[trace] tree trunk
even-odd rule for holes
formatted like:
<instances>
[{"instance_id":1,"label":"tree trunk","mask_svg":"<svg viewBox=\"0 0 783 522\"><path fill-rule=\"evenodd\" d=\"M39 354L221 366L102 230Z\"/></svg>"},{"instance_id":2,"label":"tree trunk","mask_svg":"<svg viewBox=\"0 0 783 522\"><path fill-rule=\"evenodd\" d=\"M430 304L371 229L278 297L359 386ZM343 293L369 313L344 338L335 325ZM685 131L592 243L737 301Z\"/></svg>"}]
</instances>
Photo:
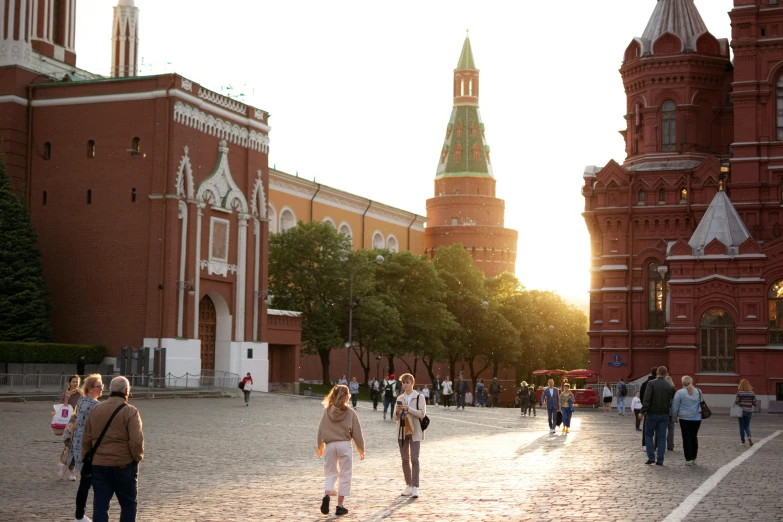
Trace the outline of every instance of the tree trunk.
<instances>
[{"instance_id":1,"label":"tree trunk","mask_svg":"<svg viewBox=\"0 0 783 522\"><path fill-rule=\"evenodd\" d=\"M395 373L394 366L394 355L388 355L387 357L389 365L388 370L389 375Z\"/></svg>"},{"instance_id":2,"label":"tree trunk","mask_svg":"<svg viewBox=\"0 0 783 522\"><path fill-rule=\"evenodd\" d=\"M414 359L413 374L415 379L417 368L417 364L419 359L420 358L416 355Z\"/></svg>"},{"instance_id":3,"label":"tree trunk","mask_svg":"<svg viewBox=\"0 0 783 522\"><path fill-rule=\"evenodd\" d=\"M357 354L357 357L362 368L364 372L365 378L365 384L369 383L368 382L369 374L369 363L365 363L364 359L365 347L361 344L358 345L358 351L356 346L352 347L353 352ZM353 376L347 376L349 382ZM369 355L369 348L366 351ZM351 356L350 350L348 356Z\"/></svg>"},{"instance_id":4,"label":"tree trunk","mask_svg":"<svg viewBox=\"0 0 783 522\"><path fill-rule=\"evenodd\" d=\"M319 357L321 361L322 367L322 384L327 385L331 384L330 375L330 349L323 350L319 349L318 351Z\"/></svg>"},{"instance_id":5,"label":"tree trunk","mask_svg":"<svg viewBox=\"0 0 783 522\"><path fill-rule=\"evenodd\" d=\"M496 360L493 365L493 378L498 378L499 368L499 364Z\"/></svg>"},{"instance_id":6,"label":"tree trunk","mask_svg":"<svg viewBox=\"0 0 783 522\"><path fill-rule=\"evenodd\" d=\"M433 370L434 361L433 360L427 361L426 357L422 357L422 361L426 368L429 376L432 382L434 383L435 377Z\"/></svg>"},{"instance_id":7,"label":"tree trunk","mask_svg":"<svg viewBox=\"0 0 783 522\"><path fill-rule=\"evenodd\" d=\"M455 354L454 356L450 355L449 358L449 378L453 380L457 379L456 378L455 373L455 369L457 357Z\"/></svg>"}]
</instances>

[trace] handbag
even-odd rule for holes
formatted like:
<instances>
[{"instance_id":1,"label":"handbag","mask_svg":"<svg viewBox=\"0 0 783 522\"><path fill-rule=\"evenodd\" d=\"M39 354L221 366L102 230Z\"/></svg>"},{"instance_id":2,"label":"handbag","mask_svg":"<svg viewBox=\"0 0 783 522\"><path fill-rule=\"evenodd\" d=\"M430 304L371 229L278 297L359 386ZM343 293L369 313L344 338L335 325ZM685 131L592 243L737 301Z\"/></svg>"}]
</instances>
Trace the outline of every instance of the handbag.
<instances>
[{"instance_id":1,"label":"handbag","mask_svg":"<svg viewBox=\"0 0 783 522\"><path fill-rule=\"evenodd\" d=\"M556 421L556 425L559 426L562 424L562 411L557 410Z\"/></svg>"},{"instance_id":2,"label":"handbag","mask_svg":"<svg viewBox=\"0 0 783 522\"><path fill-rule=\"evenodd\" d=\"M81 471L80 473L82 478L90 478L92 474L92 463L94 455L98 448L112 421L119 411L128 404L123 403L113 412L93 447L91 449L83 458Z\"/></svg>"},{"instance_id":3,"label":"handbag","mask_svg":"<svg viewBox=\"0 0 783 522\"><path fill-rule=\"evenodd\" d=\"M742 418L743 416L743 410L741 406L737 403L736 403L731 407L730 412L730 417L733 418Z\"/></svg>"},{"instance_id":4,"label":"handbag","mask_svg":"<svg viewBox=\"0 0 783 522\"><path fill-rule=\"evenodd\" d=\"M430 418L425 414L423 418L420 421L420 423L422 431L426 431L426 430L430 423ZM417 410L419 405L419 401L418 400L421 395L417 395Z\"/></svg>"},{"instance_id":5,"label":"handbag","mask_svg":"<svg viewBox=\"0 0 783 522\"><path fill-rule=\"evenodd\" d=\"M701 414L702 412L702 419L707 419L711 417L712 413L710 409L706 403L703 399L702 395L701 390L699 390L700 398Z\"/></svg>"}]
</instances>

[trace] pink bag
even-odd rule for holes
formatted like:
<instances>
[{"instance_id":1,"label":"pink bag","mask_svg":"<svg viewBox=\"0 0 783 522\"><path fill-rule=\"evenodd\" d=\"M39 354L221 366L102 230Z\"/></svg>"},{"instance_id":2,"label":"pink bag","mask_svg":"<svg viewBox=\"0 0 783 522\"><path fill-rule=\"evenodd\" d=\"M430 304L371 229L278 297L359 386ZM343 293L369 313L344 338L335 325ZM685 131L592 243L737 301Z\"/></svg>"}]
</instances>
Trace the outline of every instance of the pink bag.
<instances>
[{"instance_id":1,"label":"pink bag","mask_svg":"<svg viewBox=\"0 0 783 522\"><path fill-rule=\"evenodd\" d=\"M66 405L59 404L54 406L55 413L51 421L50 427L54 430L64 430L74 412L74 408L70 405L66 404Z\"/></svg>"}]
</instances>

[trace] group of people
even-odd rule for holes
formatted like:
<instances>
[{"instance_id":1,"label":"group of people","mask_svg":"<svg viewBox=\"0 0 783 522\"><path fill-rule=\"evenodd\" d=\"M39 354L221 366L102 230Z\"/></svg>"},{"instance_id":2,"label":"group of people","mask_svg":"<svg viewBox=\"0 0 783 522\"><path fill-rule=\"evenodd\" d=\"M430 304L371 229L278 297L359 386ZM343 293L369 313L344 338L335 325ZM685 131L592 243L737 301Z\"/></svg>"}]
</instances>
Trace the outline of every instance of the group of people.
<instances>
[{"instance_id":1,"label":"group of people","mask_svg":"<svg viewBox=\"0 0 783 522\"><path fill-rule=\"evenodd\" d=\"M362 461L365 457L366 448L360 421L355 409L350 407L351 395L349 387L343 384L336 384L323 401L324 408L317 434L317 455L324 458L324 492L320 509L323 514L328 514L332 495L337 497L336 515L340 516L349 513L344 504L345 497L350 495L352 476L353 443ZM400 450L403 474L406 485L401 495L415 498L419 497L419 478L420 474L419 457L421 445L427 425L426 409L427 405L422 394L414 390L415 378L407 372L396 381L393 374L384 379L384 419L388 405L394 403L392 417L397 424L397 440ZM386 397L387 384L392 397L389 402ZM398 381L401 387L395 386Z\"/></svg>"},{"instance_id":2,"label":"group of people","mask_svg":"<svg viewBox=\"0 0 783 522\"><path fill-rule=\"evenodd\" d=\"M120 522L132 522L136 519L138 465L143 458L144 445L141 419L138 410L127 402L130 391L130 382L124 377L114 377L109 385L110 395L106 401L98 402L104 390L101 374L90 374L82 382L80 375L74 375L68 380L66 389L60 399L62 405L69 405L75 410L62 434L64 447L58 466L58 478L63 479L65 468L69 470L69 480L76 481L76 474L79 474L79 484L76 496L75 522L107 522L111 498L116 494L121 510ZM85 513L88 494L91 486L93 490L93 519L88 518Z\"/></svg>"},{"instance_id":3,"label":"group of people","mask_svg":"<svg viewBox=\"0 0 783 522\"><path fill-rule=\"evenodd\" d=\"M572 415L574 411L574 405L575 399L569 383L564 382L561 389L555 388L553 379L549 379L547 388L543 389L541 400L541 406L547 409L548 424L550 429L550 434L555 434L558 423L558 413L562 424L562 434L569 434ZM533 390L534 395L536 390Z\"/></svg>"}]
</instances>

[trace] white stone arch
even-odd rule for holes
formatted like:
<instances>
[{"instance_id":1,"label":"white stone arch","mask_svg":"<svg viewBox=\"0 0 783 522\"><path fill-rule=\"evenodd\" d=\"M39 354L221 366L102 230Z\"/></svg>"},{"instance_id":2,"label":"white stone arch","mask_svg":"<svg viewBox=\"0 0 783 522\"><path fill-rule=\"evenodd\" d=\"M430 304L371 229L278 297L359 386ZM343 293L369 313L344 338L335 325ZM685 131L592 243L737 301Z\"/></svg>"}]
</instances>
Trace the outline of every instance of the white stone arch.
<instances>
[{"instance_id":1,"label":"white stone arch","mask_svg":"<svg viewBox=\"0 0 783 522\"><path fill-rule=\"evenodd\" d=\"M281 210L279 216L279 231L284 232L290 228L296 226L297 222L296 214L293 209L285 205ZM286 214L290 213L290 217Z\"/></svg>"},{"instance_id":2,"label":"white stone arch","mask_svg":"<svg viewBox=\"0 0 783 522\"><path fill-rule=\"evenodd\" d=\"M230 309L226 300L222 294L213 291L206 294L212 301L215 307L216 315L215 348L215 371L230 371L231 348L232 336L232 317Z\"/></svg>"},{"instance_id":3,"label":"white stone arch","mask_svg":"<svg viewBox=\"0 0 783 522\"><path fill-rule=\"evenodd\" d=\"M189 156L189 146L184 146L184 153L178 166L175 185L176 187L176 195L179 197L184 197L190 200L193 200L195 194L194 183L192 168Z\"/></svg>"},{"instance_id":4,"label":"white stone arch","mask_svg":"<svg viewBox=\"0 0 783 522\"><path fill-rule=\"evenodd\" d=\"M351 246L353 247L353 234L352 229L349 223L342 221L337 229L339 233L345 235L350 238L351 242Z\"/></svg>"},{"instance_id":5,"label":"white stone arch","mask_svg":"<svg viewBox=\"0 0 783 522\"><path fill-rule=\"evenodd\" d=\"M334 221L331 217L327 216L322 219L322 222L330 224L334 229L337 229L337 227Z\"/></svg>"},{"instance_id":6,"label":"white stone arch","mask_svg":"<svg viewBox=\"0 0 783 522\"><path fill-rule=\"evenodd\" d=\"M255 217L263 219L267 219L267 209L266 198L261 177L262 173L260 169L257 172L257 178L253 190L251 200L251 214Z\"/></svg>"},{"instance_id":7,"label":"white stone arch","mask_svg":"<svg viewBox=\"0 0 783 522\"><path fill-rule=\"evenodd\" d=\"M385 240L382 232L378 230L377 229L372 235L371 249L381 249L385 248Z\"/></svg>"},{"instance_id":8,"label":"white stone arch","mask_svg":"<svg viewBox=\"0 0 783 522\"><path fill-rule=\"evenodd\" d=\"M278 232L277 228L278 222L276 209L270 201L267 205L268 209L267 210L267 215L269 231L270 234Z\"/></svg>"},{"instance_id":9,"label":"white stone arch","mask_svg":"<svg viewBox=\"0 0 783 522\"><path fill-rule=\"evenodd\" d=\"M386 248L391 252L399 252L399 242L394 234L389 234L386 239Z\"/></svg>"}]
</instances>

